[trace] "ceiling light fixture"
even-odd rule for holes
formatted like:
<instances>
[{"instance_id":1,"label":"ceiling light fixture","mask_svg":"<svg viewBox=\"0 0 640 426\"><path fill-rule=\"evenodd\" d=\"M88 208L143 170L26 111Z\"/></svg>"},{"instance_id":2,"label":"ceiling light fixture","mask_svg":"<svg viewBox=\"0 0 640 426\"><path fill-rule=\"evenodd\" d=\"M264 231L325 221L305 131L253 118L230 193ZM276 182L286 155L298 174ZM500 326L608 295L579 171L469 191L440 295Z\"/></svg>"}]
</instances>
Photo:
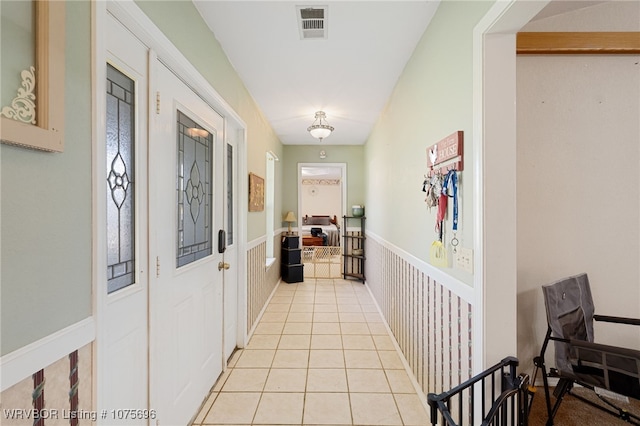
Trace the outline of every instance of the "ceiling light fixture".
<instances>
[{"instance_id":1,"label":"ceiling light fixture","mask_svg":"<svg viewBox=\"0 0 640 426\"><path fill-rule=\"evenodd\" d=\"M312 125L307 128L310 134L315 138L322 140L330 135L335 128L327 124L325 112L321 111L317 111L315 114L315 119Z\"/></svg>"},{"instance_id":2,"label":"ceiling light fixture","mask_svg":"<svg viewBox=\"0 0 640 426\"><path fill-rule=\"evenodd\" d=\"M194 128L188 128L187 130L187 134L192 137L204 137L202 138L208 137L209 133L209 132L204 129L198 128L192 127Z\"/></svg>"}]
</instances>

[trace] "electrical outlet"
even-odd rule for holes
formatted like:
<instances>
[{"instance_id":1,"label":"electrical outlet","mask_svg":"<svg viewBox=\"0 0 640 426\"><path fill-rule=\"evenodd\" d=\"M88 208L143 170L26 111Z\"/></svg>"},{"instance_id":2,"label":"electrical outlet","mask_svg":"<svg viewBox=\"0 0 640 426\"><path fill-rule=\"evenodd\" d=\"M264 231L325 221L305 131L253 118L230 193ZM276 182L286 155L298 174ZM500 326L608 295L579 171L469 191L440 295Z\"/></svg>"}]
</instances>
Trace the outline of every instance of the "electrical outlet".
<instances>
[{"instance_id":1,"label":"electrical outlet","mask_svg":"<svg viewBox=\"0 0 640 426\"><path fill-rule=\"evenodd\" d=\"M473 250L468 248L464 248L460 247L455 257L455 264L456 268L463 270L469 273L469 274L473 274Z\"/></svg>"}]
</instances>

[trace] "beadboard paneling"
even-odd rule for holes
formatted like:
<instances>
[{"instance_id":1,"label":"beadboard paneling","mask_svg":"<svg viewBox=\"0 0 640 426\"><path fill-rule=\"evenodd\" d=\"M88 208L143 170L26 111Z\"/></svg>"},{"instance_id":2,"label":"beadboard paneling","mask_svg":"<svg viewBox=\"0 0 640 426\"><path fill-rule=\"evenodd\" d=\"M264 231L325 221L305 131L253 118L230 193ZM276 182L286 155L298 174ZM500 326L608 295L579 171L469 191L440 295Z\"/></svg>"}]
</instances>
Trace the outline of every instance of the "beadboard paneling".
<instances>
[{"instance_id":1,"label":"beadboard paneling","mask_svg":"<svg viewBox=\"0 0 640 426\"><path fill-rule=\"evenodd\" d=\"M246 332L250 333L257 321L262 310L268 301L280 278L280 264L281 236L278 234L274 239L274 251L276 258L275 262L267 268L265 263L266 259L266 242L264 241L251 245L247 252L247 260L248 264L247 273L247 328Z\"/></svg>"},{"instance_id":2,"label":"beadboard paneling","mask_svg":"<svg viewBox=\"0 0 640 426\"><path fill-rule=\"evenodd\" d=\"M410 260L392 246L367 234L367 255L366 270L367 282L399 346L424 393L439 393L447 390L470 378L472 374L472 306L468 294L460 295L430 276L426 267Z\"/></svg>"}]
</instances>

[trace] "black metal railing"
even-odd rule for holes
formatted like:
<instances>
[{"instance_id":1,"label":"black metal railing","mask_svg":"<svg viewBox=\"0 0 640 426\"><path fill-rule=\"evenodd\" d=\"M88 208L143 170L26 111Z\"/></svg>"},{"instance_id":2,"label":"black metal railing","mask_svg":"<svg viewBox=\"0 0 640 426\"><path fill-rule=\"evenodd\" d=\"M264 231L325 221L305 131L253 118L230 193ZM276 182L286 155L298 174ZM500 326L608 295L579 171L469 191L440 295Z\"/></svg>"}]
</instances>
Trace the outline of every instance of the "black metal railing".
<instances>
[{"instance_id":1,"label":"black metal railing","mask_svg":"<svg viewBox=\"0 0 640 426\"><path fill-rule=\"evenodd\" d=\"M527 421L529 409L529 376L525 374L516 375L517 359L513 357L508 357L492 367L448 391L439 394L429 393L428 398L432 425L448 426L479 425L495 425L506 426L510 425L527 426Z\"/></svg>"}]
</instances>

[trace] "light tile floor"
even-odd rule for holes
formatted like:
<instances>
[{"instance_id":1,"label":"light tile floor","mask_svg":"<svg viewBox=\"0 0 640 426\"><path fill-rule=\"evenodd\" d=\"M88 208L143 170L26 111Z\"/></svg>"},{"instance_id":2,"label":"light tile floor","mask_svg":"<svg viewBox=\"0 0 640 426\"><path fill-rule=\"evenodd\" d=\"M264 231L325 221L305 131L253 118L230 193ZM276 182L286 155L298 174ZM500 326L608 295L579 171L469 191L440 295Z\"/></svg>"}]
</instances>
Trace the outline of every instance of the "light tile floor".
<instances>
[{"instance_id":1,"label":"light tile floor","mask_svg":"<svg viewBox=\"0 0 640 426\"><path fill-rule=\"evenodd\" d=\"M270 302L247 347L235 353L226 372L219 379L192 425L427 425L429 419L371 297L364 285L356 281L306 279L304 283L280 284Z\"/></svg>"}]
</instances>

